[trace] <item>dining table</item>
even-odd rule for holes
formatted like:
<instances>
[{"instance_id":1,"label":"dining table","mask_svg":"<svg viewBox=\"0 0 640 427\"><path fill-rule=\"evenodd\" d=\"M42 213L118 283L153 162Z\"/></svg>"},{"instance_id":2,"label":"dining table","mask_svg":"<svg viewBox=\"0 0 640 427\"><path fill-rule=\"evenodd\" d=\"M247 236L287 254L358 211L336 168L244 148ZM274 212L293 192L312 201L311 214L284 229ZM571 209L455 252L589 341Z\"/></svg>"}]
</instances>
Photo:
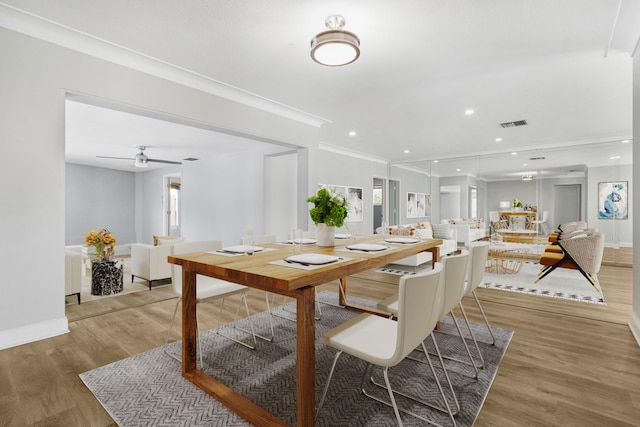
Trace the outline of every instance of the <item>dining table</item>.
<instances>
[{"instance_id":1,"label":"dining table","mask_svg":"<svg viewBox=\"0 0 640 427\"><path fill-rule=\"evenodd\" d=\"M314 244L303 245L302 253L310 257L325 257L334 261L323 264L286 262L294 256L292 244L285 242L262 245L252 255L226 256L215 251L181 254L168 257L168 262L182 266L182 376L253 425L262 426L288 425L285 422L206 373L196 365L197 355L196 290L197 275L203 275L294 298L296 303L296 426L313 426L315 417L315 287L339 279L340 305L387 315L372 308L358 307L347 303L347 278L352 275L380 267L406 257L425 251L432 253L434 262L439 260L439 246L443 241L438 239L415 239L381 235L370 235L342 241L337 239L333 247L321 247Z\"/></svg>"}]
</instances>

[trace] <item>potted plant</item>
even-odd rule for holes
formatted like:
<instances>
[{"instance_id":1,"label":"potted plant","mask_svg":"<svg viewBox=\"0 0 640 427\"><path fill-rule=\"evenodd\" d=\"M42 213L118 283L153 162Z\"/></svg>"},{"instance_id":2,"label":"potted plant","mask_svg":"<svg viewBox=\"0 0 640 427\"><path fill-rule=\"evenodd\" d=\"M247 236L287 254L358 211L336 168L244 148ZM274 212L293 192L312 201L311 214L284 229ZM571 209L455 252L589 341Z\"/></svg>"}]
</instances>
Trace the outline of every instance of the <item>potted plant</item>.
<instances>
[{"instance_id":1,"label":"potted plant","mask_svg":"<svg viewBox=\"0 0 640 427\"><path fill-rule=\"evenodd\" d=\"M334 246L335 227L342 227L347 214L347 202L345 198L331 189L326 187L321 187L315 195L309 197L306 201L315 205L310 211L310 216L317 228L317 244L320 246Z\"/></svg>"}]
</instances>

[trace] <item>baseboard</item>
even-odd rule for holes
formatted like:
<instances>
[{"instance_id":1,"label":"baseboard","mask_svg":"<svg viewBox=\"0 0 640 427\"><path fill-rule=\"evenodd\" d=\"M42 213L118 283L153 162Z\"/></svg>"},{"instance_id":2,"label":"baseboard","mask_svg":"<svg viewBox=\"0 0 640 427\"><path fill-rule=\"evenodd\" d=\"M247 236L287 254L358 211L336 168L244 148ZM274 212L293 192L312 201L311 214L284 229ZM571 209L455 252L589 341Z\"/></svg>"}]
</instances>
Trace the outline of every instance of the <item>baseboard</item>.
<instances>
[{"instance_id":1,"label":"baseboard","mask_svg":"<svg viewBox=\"0 0 640 427\"><path fill-rule=\"evenodd\" d=\"M640 319L636 314L632 312L631 317L629 321L629 326L639 346L640 346Z\"/></svg>"},{"instance_id":2,"label":"baseboard","mask_svg":"<svg viewBox=\"0 0 640 427\"><path fill-rule=\"evenodd\" d=\"M21 345L64 334L69 332L68 326L68 322L66 317L50 320L8 330L0 331L0 350Z\"/></svg>"}]
</instances>

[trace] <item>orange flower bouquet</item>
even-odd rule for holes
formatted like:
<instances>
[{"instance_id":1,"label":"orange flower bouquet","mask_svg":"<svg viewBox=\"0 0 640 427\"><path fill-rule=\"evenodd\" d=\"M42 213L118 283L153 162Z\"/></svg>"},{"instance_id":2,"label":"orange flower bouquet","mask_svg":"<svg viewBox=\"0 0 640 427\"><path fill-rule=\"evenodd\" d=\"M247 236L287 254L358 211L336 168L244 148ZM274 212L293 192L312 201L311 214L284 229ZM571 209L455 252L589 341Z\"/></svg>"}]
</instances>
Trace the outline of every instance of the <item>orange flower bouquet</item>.
<instances>
[{"instance_id":1,"label":"orange flower bouquet","mask_svg":"<svg viewBox=\"0 0 640 427\"><path fill-rule=\"evenodd\" d=\"M116 243L115 237L110 233L108 229L100 229L99 231L91 230L85 237L86 246L93 246L95 249L95 256L102 260L108 257L113 256Z\"/></svg>"}]
</instances>

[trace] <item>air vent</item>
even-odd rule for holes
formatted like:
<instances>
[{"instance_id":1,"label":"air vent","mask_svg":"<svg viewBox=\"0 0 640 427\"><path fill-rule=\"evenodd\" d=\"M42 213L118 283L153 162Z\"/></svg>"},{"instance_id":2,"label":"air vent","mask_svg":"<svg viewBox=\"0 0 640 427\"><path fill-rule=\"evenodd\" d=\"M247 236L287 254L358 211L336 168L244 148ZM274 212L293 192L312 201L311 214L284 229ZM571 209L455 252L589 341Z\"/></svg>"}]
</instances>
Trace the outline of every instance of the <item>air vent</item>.
<instances>
[{"instance_id":1,"label":"air vent","mask_svg":"<svg viewBox=\"0 0 640 427\"><path fill-rule=\"evenodd\" d=\"M547 158L545 157L532 157L528 159L531 161L540 160L543 160Z\"/></svg>"},{"instance_id":2,"label":"air vent","mask_svg":"<svg viewBox=\"0 0 640 427\"><path fill-rule=\"evenodd\" d=\"M526 120L521 120L517 121L501 123L500 126L503 128L507 128L521 126L527 125L527 124Z\"/></svg>"},{"instance_id":3,"label":"air vent","mask_svg":"<svg viewBox=\"0 0 640 427\"><path fill-rule=\"evenodd\" d=\"M182 160L187 161L196 161L200 159L195 158L186 158Z\"/></svg>"}]
</instances>

